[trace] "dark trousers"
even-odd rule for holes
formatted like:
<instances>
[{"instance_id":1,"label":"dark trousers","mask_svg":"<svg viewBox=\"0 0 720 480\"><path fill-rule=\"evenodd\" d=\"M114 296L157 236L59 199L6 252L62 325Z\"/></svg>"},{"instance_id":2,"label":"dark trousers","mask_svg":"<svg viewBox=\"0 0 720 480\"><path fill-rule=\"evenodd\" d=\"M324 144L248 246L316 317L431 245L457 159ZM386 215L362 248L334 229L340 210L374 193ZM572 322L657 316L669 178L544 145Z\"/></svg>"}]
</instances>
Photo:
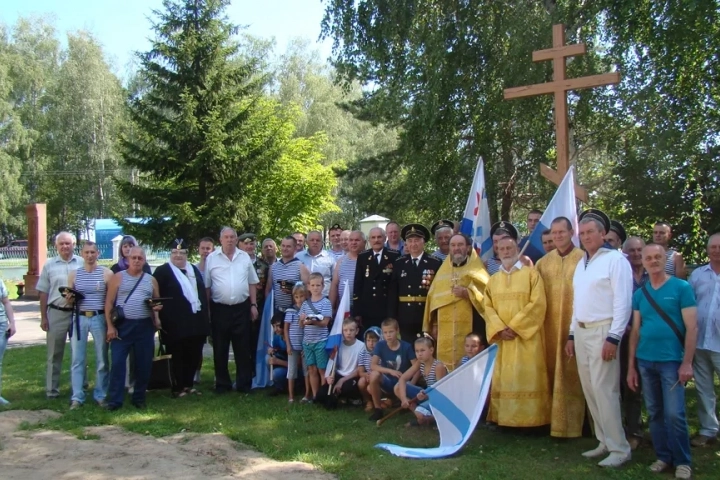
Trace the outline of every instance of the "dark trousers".
<instances>
[{"instance_id":1,"label":"dark trousers","mask_svg":"<svg viewBox=\"0 0 720 480\"><path fill-rule=\"evenodd\" d=\"M234 305L211 303L211 322L212 330L216 391L232 391L232 384L228 366L230 345L232 345L236 366L236 389L241 392L249 392L251 388L253 367L252 360L252 329L250 313L250 300Z\"/></svg>"},{"instance_id":2,"label":"dark trousers","mask_svg":"<svg viewBox=\"0 0 720 480\"><path fill-rule=\"evenodd\" d=\"M201 363L203 347L206 336L192 336L170 341L166 345L166 353L172 355L172 366L176 380L176 384L173 389L174 392L180 392L186 389L192 389L194 384L194 376Z\"/></svg>"},{"instance_id":3,"label":"dark trousers","mask_svg":"<svg viewBox=\"0 0 720 480\"><path fill-rule=\"evenodd\" d=\"M113 340L110 345L111 355L110 385L107 398L110 405L121 406L124 400L126 371L126 361L130 351L134 349L135 357L134 368L135 384L131 400L132 404L141 404L145 403L146 392L150 376L154 353L154 341L155 329L151 318L143 319L126 319L118 328L118 339Z\"/></svg>"},{"instance_id":4,"label":"dark trousers","mask_svg":"<svg viewBox=\"0 0 720 480\"><path fill-rule=\"evenodd\" d=\"M338 397L353 399L358 399L362 397L358 386L358 378L354 378L346 381L342 386L339 394L335 394L334 387L339 380L343 378L339 373L335 373L333 386L332 390L332 394ZM325 403L328 396L329 385L321 387L315 400L320 403Z\"/></svg>"},{"instance_id":5,"label":"dark trousers","mask_svg":"<svg viewBox=\"0 0 720 480\"><path fill-rule=\"evenodd\" d=\"M643 399L641 385L637 392L632 391L627 384L627 376L629 365L629 333L625 333L620 344L620 356L621 376L620 380L621 404L624 420L625 431L626 435L643 436L642 419L642 405ZM638 371L638 380L642 379Z\"/></svg>"}]
</instances>

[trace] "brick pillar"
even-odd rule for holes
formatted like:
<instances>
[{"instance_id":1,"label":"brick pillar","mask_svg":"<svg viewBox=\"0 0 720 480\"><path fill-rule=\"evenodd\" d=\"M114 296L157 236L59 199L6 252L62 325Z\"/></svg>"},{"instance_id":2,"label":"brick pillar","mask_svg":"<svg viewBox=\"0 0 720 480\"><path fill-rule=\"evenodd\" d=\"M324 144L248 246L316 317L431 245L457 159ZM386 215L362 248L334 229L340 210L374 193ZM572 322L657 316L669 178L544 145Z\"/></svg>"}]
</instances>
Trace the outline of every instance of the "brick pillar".
<instances>
[{"instance_id":1,"label":"brick pillar","mask_svg":"<svg viewBox=\"0 0 720 480\"><path fill-rule=\"evenodd\" d=\"M24 276L25 290L24 298L35 299L39 297L36 287L40 274L47 258L47 237L46 214L46 204L31 204L26 206L26 211L28 230L28 273Z\"/></svg>"}]
</instances>

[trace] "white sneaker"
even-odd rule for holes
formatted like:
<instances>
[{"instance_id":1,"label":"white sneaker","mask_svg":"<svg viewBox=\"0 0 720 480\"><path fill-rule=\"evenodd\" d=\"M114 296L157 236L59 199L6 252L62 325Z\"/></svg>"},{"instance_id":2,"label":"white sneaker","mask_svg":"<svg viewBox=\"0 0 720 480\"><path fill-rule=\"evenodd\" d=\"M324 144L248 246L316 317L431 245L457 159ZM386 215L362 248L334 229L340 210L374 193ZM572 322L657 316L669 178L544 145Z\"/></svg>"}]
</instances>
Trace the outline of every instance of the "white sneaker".
<instances>
[{"instance_id":1,"label":"white sneaker","mask_svg":"<svg viewBox=\"0 0 720 480\"><path fill-rule=\"evenodd\" d=\"M607 454L608 452L607 448L605 445L601 444L599 446L592 450L587 451L582 453L582 456L586 458L594 458L602 456Z\"/></svg>"},{"instance_id":2,"label":"white sneaker","mask_svg":"<svg viewBox=\"0 0 720 480\"><path fill-rule=\"evenodd\" d=\"M5 399L4 398L0 396L0 406L9 406L10 404L10 402Z\"/></svg>"},{"instance_id":3,"label":"white sneaker","mask_svg":"<svg viewBox=\"0 0 720 480\"><path fill-rule=\"evenodd\" d=\"M692 471L690 466L688 465L681 465L676 467L675 474L675 478L678 479L690 479L692 476Z\"/></svg>"},{"instance_id":4,"label":"white sneaker","mask_svg":"<svg viewBox=\"0 0 720 480\"><path fill-rule=\"evenodd\" d=\"M649 470L654 473L660 473L664 471L668 468L670 467L670 465L661 460L657 459L654 463L650 465Z\"/></svg>"},{"instance_id":5,"label":"white sneaker","mask_svg":"<svg viewBox=\"0 0 720 480\"><path fill-rule=\"evenodd\" d=\"M75 410L79 409L82 405L79 401L72 401L70 406L70 410Z\"/></svg>"},{"instance_id":6,"label":"white sneaker","mask_svg":"<svg viewBox=\"0 0 720 480\"><path fill-rule=\"evenodd\" d=\"M601 467L616 468L621 466L627 462L631 459L631 455L624 456L617 454L611 454L603 460L597 464Z\"/></svg>"}]
</instances>

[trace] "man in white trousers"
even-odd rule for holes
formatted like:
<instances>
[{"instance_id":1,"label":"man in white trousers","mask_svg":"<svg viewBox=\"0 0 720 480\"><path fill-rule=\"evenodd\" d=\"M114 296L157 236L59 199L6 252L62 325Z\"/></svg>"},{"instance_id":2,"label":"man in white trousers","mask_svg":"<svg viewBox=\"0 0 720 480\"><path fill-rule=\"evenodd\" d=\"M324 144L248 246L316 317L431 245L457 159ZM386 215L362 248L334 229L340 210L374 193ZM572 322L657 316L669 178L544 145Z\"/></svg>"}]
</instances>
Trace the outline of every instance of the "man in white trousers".
<instances>
[{"instance_id":1,"label":"man in white trousers","mask_svg":"<svg viewBox=\"0 0 720 480\"><path fill-rule=\"evenodd\" d=\"M632 307L632 272L629 264L622 254L604 243L604 237L610 229L610 219L600 210L590 209L580 214L579 237L586 252L577 265L573 279L574 296L572 321L565 351L568 356L577 356L578 370L583 390L594 424L595 433L599 443L598 448L582 453L585 458L595 458L607 455L598 465L605 467L618 467L631 459L631 448L624 433L620 403L620 373L619 344L630 318Z\"/></svg>"}]
</instances>

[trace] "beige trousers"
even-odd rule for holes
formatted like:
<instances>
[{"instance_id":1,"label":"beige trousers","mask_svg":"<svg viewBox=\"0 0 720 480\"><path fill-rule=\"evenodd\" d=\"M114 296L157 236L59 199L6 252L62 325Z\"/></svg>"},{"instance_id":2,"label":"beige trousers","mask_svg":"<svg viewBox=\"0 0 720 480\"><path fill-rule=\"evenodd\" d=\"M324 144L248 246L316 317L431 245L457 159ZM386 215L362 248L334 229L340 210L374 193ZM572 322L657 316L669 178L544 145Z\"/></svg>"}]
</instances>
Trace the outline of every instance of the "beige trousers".
<instances>
[{"instance_id":1,"label":"beige trousers","mask_svg":"<svg viewBox=\"0 0 720 480\"><path fill-rule=\"evenodd\" d=\"M71 319L71 313L48 308L47 314L49 327L46 334L47 346L46 379L46 393L47 397L55 397L59 396L59 385L62 365Z\"/></svg>"},{"instance_id":2,"label":"beige trousers","mask_svg":"<svg viewBox=\"0 0 720 480\"><path fill-rule=\"evenodd\" d=\"M620 403L620 371L619 348L618 344L618 354L614 360L605 362L602 358L602 349L610 328L609 324L594 328L584 329L578 327L574 332L574 342L579 374L585 398L593 420L596 437L600 443L606 447L609 453L624 456L630 455L631 449L626 439L622 423L622 417Z\"/></svg>"}]
</instances>

